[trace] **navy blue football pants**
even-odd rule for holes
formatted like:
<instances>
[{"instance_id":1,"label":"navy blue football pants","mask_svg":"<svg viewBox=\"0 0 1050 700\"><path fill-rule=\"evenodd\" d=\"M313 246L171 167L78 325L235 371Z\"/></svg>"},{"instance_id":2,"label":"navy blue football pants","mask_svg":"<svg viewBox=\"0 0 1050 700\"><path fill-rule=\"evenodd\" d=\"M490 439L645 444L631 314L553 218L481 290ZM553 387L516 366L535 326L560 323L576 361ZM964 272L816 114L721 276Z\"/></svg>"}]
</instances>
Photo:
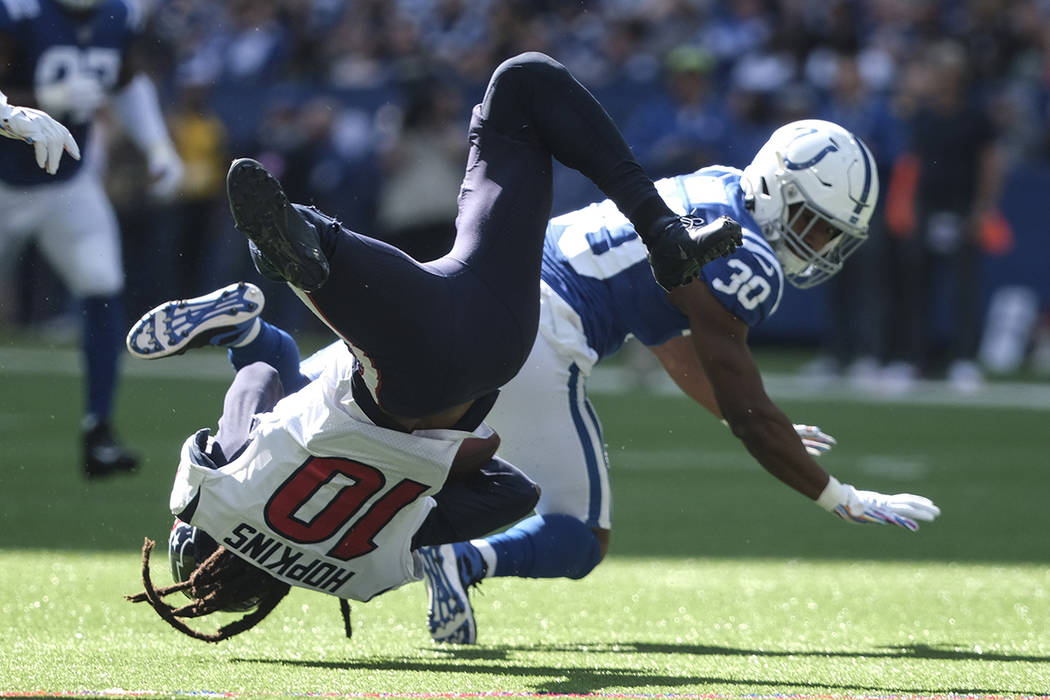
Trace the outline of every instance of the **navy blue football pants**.
<instances>
[{"instance_id":1,"label":"navy blue football pants","mask_svg":"<svg viewBox=\"0 0 1050 700\"><path fill-rule=\"evenodd\" d=\"M299 208L318 227L332 273L320 290L301 296L348 344L361 362L380 409L405 418L420 418L490 394L514 377L530 353L538 326L540 269L544 236L552 202L552 157L590 177L626 214L651 209L654 196L663 212L669 213L607 113L561 64L540 53L526 53L504 62L494 72L482 103L474 109L469 131L470 147L465 175L460 189L455 244L447 256L421 264L394 247L344 228L318 212Z\"/></svg>"}]
</instances>

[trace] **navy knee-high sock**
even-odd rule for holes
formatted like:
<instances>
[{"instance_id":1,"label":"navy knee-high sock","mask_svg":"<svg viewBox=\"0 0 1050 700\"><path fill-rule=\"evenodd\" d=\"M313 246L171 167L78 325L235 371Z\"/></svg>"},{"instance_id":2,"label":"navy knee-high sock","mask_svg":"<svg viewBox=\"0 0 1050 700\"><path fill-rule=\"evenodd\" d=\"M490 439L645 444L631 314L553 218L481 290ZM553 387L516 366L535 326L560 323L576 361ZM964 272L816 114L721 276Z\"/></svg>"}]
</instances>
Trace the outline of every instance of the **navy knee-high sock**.
<instances>
[{"instance_id":1,"label":"navy knee-high sock","mask_svg":"<svg viewBox=\"0 0 1050 700\"><path fill-rule=\"evenodd\" d=\"M82 302L82 345L86 374L86 411L100 420L107 421L112 412L117 380L119 360L123 345L125 319L122 296L117 294L110 296L94 296L84 298Z\"/></svg>"},{"instance_id":2,"label":"navy knee-high sock","mask_svg":"<svg viewBox=\"0 0 1050 700\"><path fill-rule=\"evenodd\" d=\"M293 393L307 384L308 380L300 374L300 354L297 345L288 333L260 319L260 330L256 337L246 345L239 347L231 347L228 352L229 359L237 370L256 362L264 362L278 371L286 395Z\"/></svg>"}]
</instances>

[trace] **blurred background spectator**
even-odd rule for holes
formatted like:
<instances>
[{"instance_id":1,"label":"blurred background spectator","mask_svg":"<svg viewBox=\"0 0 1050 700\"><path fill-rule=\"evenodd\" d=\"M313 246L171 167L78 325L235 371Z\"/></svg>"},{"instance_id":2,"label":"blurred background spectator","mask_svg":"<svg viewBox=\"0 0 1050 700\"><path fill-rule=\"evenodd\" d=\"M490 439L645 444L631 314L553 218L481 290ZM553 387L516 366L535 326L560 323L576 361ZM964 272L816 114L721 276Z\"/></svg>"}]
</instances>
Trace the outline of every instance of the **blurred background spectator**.
<instances>
[{"instance_id":1,"label":"blurred background spectator","mask_svg":"<svg viewBox=\"0 0 1050 700\"><path fill-rule=\"evenodd\" d=\"M713 81L714 59L704 48L680 44L668 53L664 64L665 82L664 89L637 105L621 128L639 160L647 164L647 168L654 178L671 176L695 170L698 163L720 162L720 148L730 127L723 99L717 92Z\"/></svg>"},{"instance_id":2,"label":"blurred background spectator","mask_svg":"<svg viewBox=\"0 0 1050 700\"><path fill-rule=\"evenodd\" d=\"M930 45L908 67L917 73L908 85L916 91L907 96L900 112L911 138L893 176L907 178L912 186L903 188L891 179L889 186L895 197L892 222L890 299L896 324L894 359L888 369L891 386L902 389L938 362L934 352L941 330L945 331L943 359L947 361L947 377L957 389L969 393L979 388L982 377L975 361L980 335L980 238L983 227L998 214L998 200L1002 184L1003 167L997 135L989 115L987 99L974 82L979 65L971 65L961 42L941 39ZM944 301L946 324L939 324L935 309L938 301Z\"/></svg>"},{"instance_id":3,"label":"blurred background spectator","mask_svg":"<svg viewBox=\"0 0 1050 700\"><path fill-rule=\"evenodd\" d=\"M404 246L423 258L437 256L447 249L466 149L466 123L493 66L522 49L546 51L566 64L596 94L621 126L644 166L659 177L718 163L742 168L779 123L813 116L838 121L864 138L877 159L887 203L872 226L871 240L833 283L812 293L827 312L814 315L814 301L788 294L780 310L754 341L804 344L820 360L809 367L828 377L850 376L868 387L902 386L924 376L950 376L961 390L980 385L977 349L989 298L1003 284L1032 289L1044 318L1050 297L1040 195L1050 183L1050 7L1046 0L244 0L128 0L145 5L154 47L152 67L187 174L177 203L163 209L142 195L141 164L122 151L119 134L107 139L110 182L131 230L147 231L139 241L126 241L130 315L136 316L161 298L200 293L237 275L258 281L223 209L222 174L231 155L259 157L288 184L292 198L329 210L349 226ZM37 325L62 314L67 295L50 292L45 303L23 288L50 284L30 257L2 317L6 324ZM556 172L555 214L580 206L601 195L559 167ZM291 303L278 321L297 331L319 329Z\"/></svg>"},{"instance_id":4,"label":"blurred background spectator","mask_svg":"<svg viewBox=\"0 0 1050 700\"><path fill-rule=\"evenodd\" d=\"M858 388L873 389L880 385L883 373L881 366L886 353L886 337L889 331L888 300L891 296L886 256L885 199L892 169L901 151L904 126L896 116L884 93L865 80L857 54L846 51L820 57L822 79L827 85L827 98L817 113L819 117L842 125L863 139L873 154L881 183L880 199L870 224L869 239L828 284L829 312L828 327L822 338L820 355L807 369L819 378L843 376Z\"/></svg>"},{"instance_id":5,"label":"blurred background spectator","mask_svg":"<svg viewBox=\"0 0 1050 700\"><path fill-rule=\"evenodd\" d=\"M467 156L467 143L464 136L463 107L458 88L455 84L424 73L410 79L403 87L404 108L387 110L387 119L391 122L384 130L385 137L380 145L380 180L376 216L376 235L423 261L436 259L450 250L454 239L458 192Z\"/></svg>"}]
</instances>

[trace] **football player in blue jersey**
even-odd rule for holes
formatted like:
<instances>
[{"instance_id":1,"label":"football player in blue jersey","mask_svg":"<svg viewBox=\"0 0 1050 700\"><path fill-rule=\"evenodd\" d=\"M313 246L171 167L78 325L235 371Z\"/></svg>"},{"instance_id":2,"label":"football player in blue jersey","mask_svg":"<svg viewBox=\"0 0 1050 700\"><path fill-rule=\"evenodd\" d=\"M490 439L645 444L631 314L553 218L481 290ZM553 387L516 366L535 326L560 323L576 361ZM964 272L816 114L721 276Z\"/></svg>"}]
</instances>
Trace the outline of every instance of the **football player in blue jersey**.
<instances>
[{"instance_id":1,"label":"football player in blue jersey","mask_svg":"<svg viewBox=\"0 0 1050 700\"><path fill-rule=\"evenodd\" d=\"M886 495L843 485L812 459L835 442L813 426L794 425L768 397L747 344L748 330L776 312L786 282L802 289L831 278L864 240L879 190L874 161L866 146L849 132L827 121L808 120L790 123L776 130L745 170L714 167L656 182L659 192L674 212L710 220L726 214L742 224L745 242L734 253L704 265L698 280L667 292L655 284L633 226L606 201L553 219L548 226L542 266L541 321L536 342L521 372L505 386L487 420L502 438L500 454L540 484L541 496L535 515L492 537L422 549L429 600L429 629L435 642L475 643L477 632L467 588L487 576L582 579L606 556L611 526L609 463L598 418L586 394L586 380L595 364L615 353L630 334L650 348L682 391L726 424L767 472L831 512L850 521L891 524L915 531L918 520L933 520L940 511L929 499L909 494Z\"/></svg>"},{"instance_id":2,"label":"football player in blue jersey","mask_svg":"<svg viewBox=\"0 0 1050 700\"><path fill-rule=\"evenodd\" d=\"M125 316L122 303L123 275L119 234L113 209L104 192L96 167L74 160L64 160L52 176L39 169L30 150L9 140L0 141L0 209L6 213L0 224L0 260L11 261L17 258L17 249L33 235L43 255L83 306L83 348L86 372L86 409L82 427L84 473L96 477L137 468L137 457L115 439L110 426ZM39 108L67 125L75 141L85 145L95 111L109 99L130 137L146 156L153 193L160 197L173 196L183 170L164 123L152 81L136 67L143 20L139 4L133 0L0 0L0 82L16 104Z\"/></svg>"}]
</instances>

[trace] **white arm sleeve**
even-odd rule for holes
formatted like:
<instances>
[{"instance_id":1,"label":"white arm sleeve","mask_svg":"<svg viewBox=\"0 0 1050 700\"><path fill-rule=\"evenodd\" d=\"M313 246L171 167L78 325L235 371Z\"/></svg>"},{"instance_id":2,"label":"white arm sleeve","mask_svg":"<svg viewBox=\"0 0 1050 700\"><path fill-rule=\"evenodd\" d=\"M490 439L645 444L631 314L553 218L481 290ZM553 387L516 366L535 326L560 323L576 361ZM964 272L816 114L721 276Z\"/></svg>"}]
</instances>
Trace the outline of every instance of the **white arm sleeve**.
<instances>
[{"instance_id":1,"label":"white arm sleeve","mask_svg":"<svg viewBox=\"0 0 1050 700\"><path fill-rule=\"evenodd\" d=\"M113 102L115 110L131 139L148 158L161 151L174 151L174 147L161 111L156 88L152 80L144 74L138 74L130 82L115 98Z\"/></svg>"}]
</instances>

